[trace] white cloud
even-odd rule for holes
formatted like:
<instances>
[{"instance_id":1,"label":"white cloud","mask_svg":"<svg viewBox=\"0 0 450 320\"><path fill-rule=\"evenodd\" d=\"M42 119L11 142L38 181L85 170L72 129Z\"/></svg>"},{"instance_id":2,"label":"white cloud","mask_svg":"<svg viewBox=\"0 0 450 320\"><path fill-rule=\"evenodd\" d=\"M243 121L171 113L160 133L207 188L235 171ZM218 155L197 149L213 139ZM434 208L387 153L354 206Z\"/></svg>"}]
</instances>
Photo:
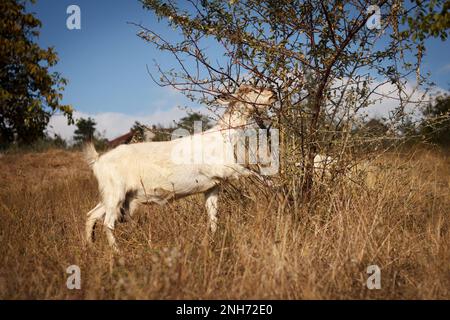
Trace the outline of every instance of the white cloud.
<instances>
[{"instance_id":1,"label":"white cloud","mask_svg":"<svg viewBox=\"0 0 450 320\"><path fill-rule=\"evenodd\" d=\"M167 126L173 124L174 119L176 121L186 115L186 111L185 111L175 107L167 110L159 110L147 115L129 115L122 113L114 112L110 112L91 114L75 111L73 115L74 119L85 118L92 117L97 124L97 131L109 139L114 138L128 132L136 120L144 124L150 125L155 124L161 124ZM65 117L61 115L54 115L50 120L47 130L50 135L58 134L67 141L71 141L76 127L75 125L68 125ZM203 109L196 109L197 112L208 113Z\"/></svg>"},{"instance_id":2,"label":"white cloud","mask_svg":"<svg viewBox=\"0 0 450 320\"><path fill-rule=\"evenodd\" d=\"M447 64L445 65L439 69L439 72L442 73L446 73L450 72L450 64Z\"/></svg>"},{"instance_id":3,"label":"white cloud","mask_svg":"<svg viewBox=\"0 0 450 320\"><path fill-rule=\"evenodd\" d=\"M388 117L390 112L394 110L400 105L397 92L397 87L389 82L378 87L372 97L372 99L378 99L375 103L367 108L366 112L371 116L380 117ZM409 101L406 105L405 112L406 112L412 115L418 116L421 107L431 101L436 94L447 92L446 90L439 87L432 88L431 90L427 91L421 88L417 88L410 82L408 82L405 87L402 96L403 101ZM380 84L375 82L371 87L374 88Z\"/></svg>"},{"instance_id":4,"label":"white cloud","mask_svg":"<svg viewBox=\"0 0 450 320\"><path fill-rule=\"evenodd\" d=\"M365 108L360 110L358 113L377 118L382 117L389 118L389 115L401 104L398 95L398 87L390 82L382 82L375 80L369 85L369 90L374 90L369 100L374 103ZM439 93L448 93L448 91L439 87L432 87L429 91L425 91L421 86L417 88L414 82L408 81L404 87L401 96L405 106L405 112L411 115L419 116L421 107L433 99L433 97ZM336 88L341 88L349 80L346 78L342 80L336 80ZM349 88L357 86L353 84L350 84Z\"/></svg>"}]
</instances>

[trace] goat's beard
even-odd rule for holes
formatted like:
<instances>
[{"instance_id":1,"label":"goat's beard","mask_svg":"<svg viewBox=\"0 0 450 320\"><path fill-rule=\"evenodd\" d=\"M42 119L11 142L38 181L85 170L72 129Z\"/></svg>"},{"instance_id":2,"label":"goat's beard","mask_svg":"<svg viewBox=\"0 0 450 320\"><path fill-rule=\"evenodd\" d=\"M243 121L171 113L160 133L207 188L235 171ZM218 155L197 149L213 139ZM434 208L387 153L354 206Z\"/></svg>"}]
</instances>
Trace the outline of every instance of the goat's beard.
<instances>
[{"instance_id":1,"label":"goat's beard","mask_svg":"<svg viewBox=\"0 0 450 320\"><path fill-rule=\"evenodd\" d=\"M257 112L256 111L253 115L253 119L260 129L266 130L270 128L271 126L271 121L266 121L269 119L266 114L262 115Z\"/></svg>"},{"instance_id":2,"label":"goat's beard","mask_svg":"<svg viewBox=\"0 0 450 320\"><path fill-rule=\"evenodd\" d=\"M261 117L257 116L252 117L254 118L255 122L261 130L262 129L267 129L267 127L264 122L264 121Z\"/></svg>"}]
</instances>

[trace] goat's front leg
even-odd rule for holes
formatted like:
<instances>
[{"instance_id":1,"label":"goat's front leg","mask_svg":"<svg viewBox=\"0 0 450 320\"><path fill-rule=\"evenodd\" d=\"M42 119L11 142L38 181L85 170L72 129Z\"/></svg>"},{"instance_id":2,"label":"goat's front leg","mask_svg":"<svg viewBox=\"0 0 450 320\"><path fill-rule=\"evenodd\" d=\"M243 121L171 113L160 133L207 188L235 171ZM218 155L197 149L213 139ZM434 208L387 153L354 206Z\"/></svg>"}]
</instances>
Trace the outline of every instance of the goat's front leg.
<instances>
[{"instance_id":1,"label":"goat's front leg","mask_svg":"<svg viewBox=\"0 0 450 320\"><path fill-rule=\"evenodd\" d=\"M218 198L218 194L219 188L220 187L216 186L207 191L206 193L205 191L205 204L209 219L209 224L211 232L214 234L217 228L217 220Z\"/></svg>"},{"instance_id":2,"label":"goat's front leg","mask_svg":"<svg viewBox=\"0 0 450 320\"><path fill-rule=\"evenodd\" d=\"M93 242L94 228L97 221L98 220L104 216L105 212L105 208L104 208L102 203L101 202L97 204L95 208L88 212L87 217L85 229L86 239L87 243L89 244Z\"/></svg>"}]
</instances>

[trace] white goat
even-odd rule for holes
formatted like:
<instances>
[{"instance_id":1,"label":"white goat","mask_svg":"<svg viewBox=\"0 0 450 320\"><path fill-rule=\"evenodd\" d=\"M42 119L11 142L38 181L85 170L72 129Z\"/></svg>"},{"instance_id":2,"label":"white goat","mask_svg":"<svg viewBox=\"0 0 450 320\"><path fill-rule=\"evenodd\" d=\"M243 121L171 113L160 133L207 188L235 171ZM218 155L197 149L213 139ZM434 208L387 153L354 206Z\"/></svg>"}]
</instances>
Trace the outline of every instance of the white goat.
<instances>
[{"instance_id":1,"label":"white goat","mask_svg":"<svg viewBox=\"0 0 450 320\"><path fill-rule=\"evenodd\" d=\"M336 165L336 159L334 159L330 156L323 155L319 154L317 154L314 158L314 173L319 179L322 175L326 177L330 177L331 175L332 167Z\"/></svg>"},{"instance_id":2,"label":"white goat","mask_svg":"<svg viewBox=\"0 0 450 320\"><path fill-rule=\"evenodd\" d=\"M214 127L202 133L166 142L146 142L120 146L104 154L99 156L92 144L87 144L84 151L86 160L91 167L98 181L101 197L101 201L87 214L86 231L87 242L92 242L93 231L96 221L103 218L107 237L110 246L117 250L115 239L113 233L116 221L121 217L126 218L132 216L137 207L141 204L154 202L159 204L163 204L172 199L199 193L205 193L205 201L211 232L215 232L217 224L218 184L225 179L258 174L233 161L221 159L224 149L233 150L232 140L237 127L241 129L247 125L251 115L258 109L267 108L274 100L274 94L270 89L252 87L247 85L241 85L235 93L219 103L228 105L227 111ZM220 161L210 161L206 163L192 163L174 160L177 151L192 148L194 138L201 138L202 145L208 147L209 152L208 157Z\"/></svg>"},{"instance_id":3,"label":"white goat","mask_svg":"<svg viewBox=\"0 0 450 320\"><path fill-rule=\"evenodd\" d=\"M348 180L355 182L361 182L370 188L374 186L375 182L375 178L376 166L372 165L369 161L359 161L361 162L351 165L341 167L341 171ZM322 178L329 179L331 178L333 170L338 170L338 160L335 158L321 154L317 154L314 158L314 166L313 170L314 174L314 178L318 181ZM301 167L303 163L298 162L294 164L297 167Z\"/></svg>"},{"instance_id":4,"label":"white goat","mask_svg":"<svg viewBox=\"0 0 450 320\"><path fill-rule=\"evenodd\" d=\"M328 177L332 174L331 173L330 167L336 164L336 160L334 159L330 156L323 155L321 154L317 154L314 158L314 165L313 169L314 175L316 178L320 178L324 173L324 176ZM295 165L297 167L302 167L302 163L300 162L296 162Z\"/></svg>"}]
</instances>

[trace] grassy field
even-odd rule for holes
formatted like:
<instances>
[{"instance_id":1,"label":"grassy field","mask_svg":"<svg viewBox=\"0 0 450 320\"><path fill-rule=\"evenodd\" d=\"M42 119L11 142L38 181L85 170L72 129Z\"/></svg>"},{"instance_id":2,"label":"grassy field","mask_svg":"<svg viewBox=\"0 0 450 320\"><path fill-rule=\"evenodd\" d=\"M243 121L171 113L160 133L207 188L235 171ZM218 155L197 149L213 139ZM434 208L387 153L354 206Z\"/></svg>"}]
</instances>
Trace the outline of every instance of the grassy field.
<instances>
[{"instance_id":1,"label":"grassy field","mask_svg":"<svg viewBox=\"0 0 450 320\"><path fill-rule=\"evenodd\" d=\"M268 191L261 193L244 181L243 192L227 191L221 199L218 231L212 239L207 232L207 218L200 195L174 202L165 207L151 206L143 207L130 223L117 225L116 233L121 253L116 255L108 248L102 228L97 228L97 243L89 249L83 245L85 215L98 201L97 183L80 153L60 150L50 150L39 153L19 153L3 155L0 160L0 299L278 299L450 299L450 156L442 152L422 150L400 154L390 154L382 157L382 170L373 189L368 190L352 185L344 185L316 193L313 202L296 208ZM370 290L366 288L367 266L375 264L381 268L381 290ZM70 290L66 288L67 267L75 264L81 268L81 290Z\"/></svg>"}]
</instances>

